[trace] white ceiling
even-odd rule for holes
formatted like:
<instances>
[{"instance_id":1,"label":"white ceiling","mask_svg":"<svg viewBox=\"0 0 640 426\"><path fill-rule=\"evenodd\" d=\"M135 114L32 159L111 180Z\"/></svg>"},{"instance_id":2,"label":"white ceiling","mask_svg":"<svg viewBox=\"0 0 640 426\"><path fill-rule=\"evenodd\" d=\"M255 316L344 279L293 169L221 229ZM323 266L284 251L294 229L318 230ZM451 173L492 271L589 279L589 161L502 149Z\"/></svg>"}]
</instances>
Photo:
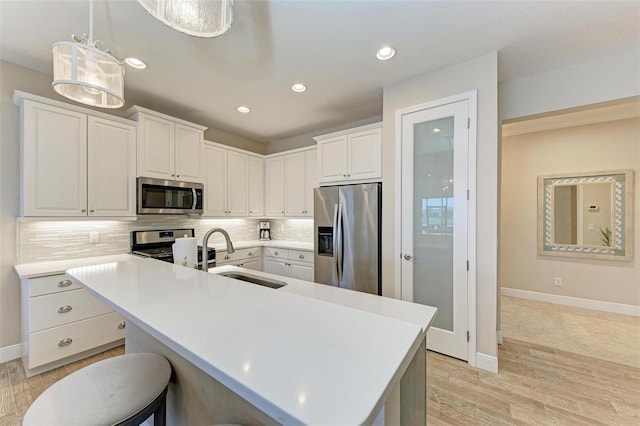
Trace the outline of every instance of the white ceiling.
<instances>
[{"instance_id":1,"label":"white ceiling","mask_svg":"<svg viewBox=\"0 0 640 426\"><path fill-rule=\"evenodd\" d=\"M229 32L217 38L201 39L172 30L151 16L135 0L95 0L94 36L119 57L135 56L146 61L149 66L144 72L128 68L125 78L125 91L141 105L197 123L266 142L343 125L382 114L382 87L495 51L499 51L499 78L503 81L621 51L640 48L640 1L628 1L286 1L280 0L256 1L236 0L234 6L234 24ZM0 58L51 75L51 43L70 39L70 34L88 32L89 1L0 1ZM386 43L397 48L396 57L384 63L375 59L375 51ZM310 87L305 94L296 94L288 88L300 80ZM236 112L237 105L248 105L252 110L247 116Z\"/></svg>"}]
</instances>

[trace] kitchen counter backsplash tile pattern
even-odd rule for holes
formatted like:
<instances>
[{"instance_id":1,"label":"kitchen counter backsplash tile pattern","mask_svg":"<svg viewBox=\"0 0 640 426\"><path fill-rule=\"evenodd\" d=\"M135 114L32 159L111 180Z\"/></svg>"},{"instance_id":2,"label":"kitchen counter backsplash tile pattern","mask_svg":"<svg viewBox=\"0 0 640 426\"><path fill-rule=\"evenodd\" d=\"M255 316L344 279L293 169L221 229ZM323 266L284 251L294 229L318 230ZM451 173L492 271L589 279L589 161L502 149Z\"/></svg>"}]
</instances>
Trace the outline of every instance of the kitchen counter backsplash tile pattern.
<instances>
[{"instance_id":1,"label":"kitchen counter backsplash tile pattern","mask_svg":"<svg viewBox=\"0 0 640 426\"><path fill-rule=\"evenodd\" d=\"M134 221L101 220L55 221L26 221L17 223L17 263L29 263L128 253L130 249L130 232L134 230L145 230L175 228L194 228L199 245L206 231L214 227L220 227L226 229L233 241L258 240L258 219L194 219L171 216L143 216ZM272 239L313 242L313 221L309 219L272 220ZM212 235L210 242L224 244L224 237L217 233ZM99 242L90 244L89 233L94 231L99 233Z\"/></svg>"}]
</instances>

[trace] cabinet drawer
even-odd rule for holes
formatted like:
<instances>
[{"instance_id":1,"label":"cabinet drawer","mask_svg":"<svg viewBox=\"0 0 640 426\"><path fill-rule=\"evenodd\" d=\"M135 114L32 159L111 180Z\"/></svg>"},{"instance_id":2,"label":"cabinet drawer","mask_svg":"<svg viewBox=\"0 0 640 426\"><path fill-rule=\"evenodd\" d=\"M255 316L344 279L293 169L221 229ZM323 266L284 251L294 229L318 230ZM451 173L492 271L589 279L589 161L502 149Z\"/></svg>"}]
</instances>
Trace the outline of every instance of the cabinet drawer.
<instances>
[{"instance_id":1,"label":"cabinet drawer","mask_svg":"<svg viewBox=\"0 0 640 426\"><path fill-rule=\"evenodd\" d=\"M28 279L28 297L38 296L46 294L56 293L80 288L79 284L68 278L63 274L60 274L56 275L34 278Z\"/></svg>"},{"instance_id":2,"label":"cabinet drawer","mask_svg":"<svg viewBox=\"0 0 640 426\"><path fill-rule=\"evenodd\" d=\"M252 248L237 249L234 253L230 254L226 252L220 252L219 257L216 258L218 264L221 264L225 262L231 262L239 259L243 259L261 256L262 252L261 247L254 247Z\"/></svg>"},{"instance_id":3,"label":"cabinet drawer","mask_svg":"<svg viewBox=\"0 0 640 426\"><path fill-rule=\"evenodd\" d=\"M112 312L113 310L83 289L76 289L68 291L29 298L29 328L30 332L34 332L46 329Z\"/></svg>"},{"instance_id":4,"label":"cabinet drawer","mask_svg":"<svg viewBox=\"0 0 640 426\"><path fill-rule=\"evenodd\" d=\"M265 252L265 256L278 258L287 259L289 258L289 250L287 249L278 248L270 247L266 247L264 248Z\"/></svg>"},{"instance_id":5,"label":"cabinet drawer","mask_svg":"<svg viewBox=\"0 0 640 426\"><path fill-rule=\"evenodd\" d=\"M313 262L313 252L298 250L288 250L288 258L289 260L293 260L301 262Z\"/></svg>"},{"instance_id":6,"label":"cabinet drawer","mask_svg":"<svg viewBox=\"0 0 640 426\"><path fill-rule=\"evenodd\" d=\"M28 368L33 368L42 365L121 339L125 338L125 332L123 324L123 318L118 314L114 312L104 315L29 334L29 343Z\"/></svg>"}]
</instances>

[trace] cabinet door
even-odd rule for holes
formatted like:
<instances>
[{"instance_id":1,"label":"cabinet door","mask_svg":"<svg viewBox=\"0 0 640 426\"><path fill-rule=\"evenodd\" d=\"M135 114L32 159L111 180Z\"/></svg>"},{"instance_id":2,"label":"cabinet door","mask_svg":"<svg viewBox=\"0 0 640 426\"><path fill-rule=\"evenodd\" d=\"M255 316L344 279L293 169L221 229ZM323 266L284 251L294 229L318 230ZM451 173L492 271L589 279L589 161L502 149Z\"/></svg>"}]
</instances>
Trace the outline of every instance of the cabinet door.
<instances>
[{"instance_id":1,"label":"cabinet door","mask_svg":"<svg viewBox=\"0 0 640 426\"><path fill-rule=\"evenodd\" d=\"M140 114L138 122L138 175L147 177L169 179L174 179L175 175L174 166L174 123L168 120L144 114Z\"/></svg>"},{"instance_id":2,"label":"cabinet door","mask_svg":"<svg viewBox=\"0 0 640 426\"><path fill-rule=\"evenodd\" d=\"M24 100L22 112L23 127L22 142L22 194L21 215L26 216L86 216L87 202L87 115L51 106L34 103Z\"/></svg>"},{"instance_id":3,"label":"cabinet door","mask_svg":"<svg viewBox=\"0 0 640 426\"><path fill-rule=\"evenodd\" d=\"M240 266L244 268L253 270L257 271L261 271L260 258L249 258L251 259L246 259L242 261Z\"/></svg>"},{"instance_id":4,"label":"cabinet door","mask_svg":"<svg viewBox=\"0 0 640 426\"><path fill-rule=\"evenodd\" d=\"M285 194L284 190L285 184L285 165L284 156L279 156L266 159L266 216L284 216L285 210Z\"/></svg>"},{"instance_id":5,"label":"cabinet door","mask_svg":"<svg viewBox=\"0 0 640 426\"><path fill-rule=\"evenodd\" d=\"M319 163L318 178L319 182L324 182L341 181L345 180L348 169L347 156L347 135L335 137L323 140L318 142L318 149Z\"/></svg>"},{"instance_id":6,"label":"cabinet door","mask_svg":"<svg viewBox=\"0 0 640 426\"><path fill-rule=\"evenodd\" d=\"M234 151L228 151L227 156L227 213L232 216L247 216L248 212L248 156Z\"/></svg>"},{"instance_id":7,"label":"cabinet door","mask_svg":"<svg viewBox=\"0 0 640 426\"><path fill-rule=\"evenodd\" d=\"M307 197L306 192L307 187L306 178L306 160L305 151L292 154L285 155L285 216L304 216L306 213L306 201Z\"/></svg>"},{"instance_id":8,"label":"cabinet door","mask_svg":"<svg viewBox=\"0 0 640 426\"><path fill-rule=\"evenodd\" d=\"M136 127L90 116L88 120L88 143L87 147L88 157L88 212L90 216L136 216L135 193L135 183Z\"/></svg>"},{"instance_id":9,"label":"cabinet door","mask_svg":"<svg viewBox=\"0 0 640 426\"><path fill-rule=\"evenodd\" d=\"M283 276L289 276L289 268L288 264L284 261L277 259L266 257L265 260L264 272L271 273Z\"/></svg>"},{"instance_id":10,"label":"cabinet door","mask_svg":"<svg viewBox=\"0 0 640 426\"><path fill-rule=\"evenodd\" d=\"M290 266L290 277L298 279L312 282L314 281L313 264L291 263Z\"/></svg>"},{"instance_id":11,"label":"cabinet door","mask_svg":"<svg viewBox=\"0 0 640 426\"><path fill-rule=\"evenodd\" d=\"M258 157L248 156L249 179L248 184L249 216L264 216L264 195L265 191L264 168L264 160Z\"/></svg>"},{"instance_id":12,"label":"cabinet door","mask_svg":"<svg viewBox=\"0 0 640 426\"><path fill-rule=\"evenodd\" d=\"M313 199L314 201L314 189L318 187L317 164L318 164L317 157L317 149L313 149L306 152L306 186L305 191L306 195L305 212L304 216L310 217L314 217Z\"/></svg>"},{"instance_id":13,"label":"cabinet door","mask_svg":"<svg viewBox=\"0 0 640 426\"><path fill-rule=\"evenodd\" d=\"M227 211L226 204L227 172L226 150L215 147L206 144L203 149L204 189L204 216L225 216Z\"/></svg>"},{"instance_id":14,"label":"cabinet door","mask_svg":"<svg viewBox=\"0 0 640 426\"><path fill-rule=\"evenodd\" d=\"M348 135L348 155L349 163L348 180L381 178L381 129L377 128Z\"/></svg>"},{"instance_id":15,"label":"cabinet door","mask_svg":"<svg viewBox=\"0 0 640 426\"><path fill-rule=\"evenodd\" d=\"M175 124L175 179L180 180L198 182L202 182L201 162L202 158L203 134L202 130L179 124Z\"/></svg>"}]
</instances>

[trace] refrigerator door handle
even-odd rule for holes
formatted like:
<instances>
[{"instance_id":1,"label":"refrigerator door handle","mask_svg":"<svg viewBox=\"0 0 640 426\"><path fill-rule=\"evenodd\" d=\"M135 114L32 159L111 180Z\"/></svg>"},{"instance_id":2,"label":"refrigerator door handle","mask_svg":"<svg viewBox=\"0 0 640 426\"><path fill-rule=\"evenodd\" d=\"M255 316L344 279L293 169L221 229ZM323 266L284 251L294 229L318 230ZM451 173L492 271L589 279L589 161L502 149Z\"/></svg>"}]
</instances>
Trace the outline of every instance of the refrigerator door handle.
<instances>
[{"instance_id":1,"label":"refrigerator door handle","mask_svg":"<svg viewBox=\"0 0 640 426\"><path fill-rule=\"evenodd\" d=\"M338 203L333 208L333 269L336 274L336 280L340 281L340 273L338 269L338 216Z\"/></svg>"},{"instance_id":2,"label":"refrigerator door handle","mask_svg":"<svg viewBox=\"0 0 640 426\"><path fill-rule=\"evenodd\" d=\"M337 246L336 266L336 270L338 274L337 278L339 283L342 282L343 253L342 251L343 247L342 234L342 203L338 203L338 210L337 225L338 231Z\"/></svg>"}]
</instances>

